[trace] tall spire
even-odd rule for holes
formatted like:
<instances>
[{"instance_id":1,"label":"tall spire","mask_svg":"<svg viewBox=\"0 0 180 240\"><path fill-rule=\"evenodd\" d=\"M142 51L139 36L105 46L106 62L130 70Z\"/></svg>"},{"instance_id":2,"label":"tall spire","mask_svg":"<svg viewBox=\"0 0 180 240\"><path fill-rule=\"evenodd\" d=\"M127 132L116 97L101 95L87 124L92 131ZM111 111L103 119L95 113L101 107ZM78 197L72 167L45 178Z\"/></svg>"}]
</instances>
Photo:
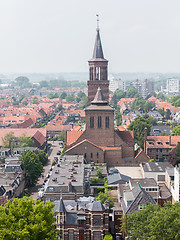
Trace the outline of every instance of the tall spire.
<instances>
[{"instance_id":1,"label":"tall spire","mask_svg":"<svg viewBox=\"0 0 180 240\"><path fill-rule=\"evenodd\" d=\"M99 30L100 32L99 25L99 16L97 13L96 17L97 15L97 30L96 28L97 33L95 43L93 55L93 59L98 59L96 58L104 59L104 57L102 47L100 36Z\"/></svg>"}]
</instances>

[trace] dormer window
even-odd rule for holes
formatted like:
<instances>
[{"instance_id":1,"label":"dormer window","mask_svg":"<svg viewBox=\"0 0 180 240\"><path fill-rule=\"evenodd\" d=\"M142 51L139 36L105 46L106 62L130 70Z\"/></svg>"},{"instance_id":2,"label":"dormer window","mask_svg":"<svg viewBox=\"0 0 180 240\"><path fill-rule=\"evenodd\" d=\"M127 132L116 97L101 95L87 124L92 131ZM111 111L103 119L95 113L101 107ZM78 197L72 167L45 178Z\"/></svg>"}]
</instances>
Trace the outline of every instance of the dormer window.
<instances>
[{"instance_id":1,"label":"dormer window","mask_svg":"<svg viewBox=\"0 0 180 240\"><path fill-rule=\"evenodd\" d=\"M153 145L153 142L147 142L151 145Z\"/></svg>"},{"instance_id":2,"label":"dormer window","mask_svg":"<svg viewBox=\"0 0 180 240\"><path fill-rule=\"evenodd\" d=\"M162 142L158 141L160 142L157 142L158 145L162 145Z\"/></svg>"},{"instance_id":3,"label":"dormer window","mask_svg":"<svg viewBox=\"0 0 180 240\"><path fill-rule=\"evenodd\" d=\"M169 145L169 142L164 142L168 145Z\"/></svg>"}]
</instances>

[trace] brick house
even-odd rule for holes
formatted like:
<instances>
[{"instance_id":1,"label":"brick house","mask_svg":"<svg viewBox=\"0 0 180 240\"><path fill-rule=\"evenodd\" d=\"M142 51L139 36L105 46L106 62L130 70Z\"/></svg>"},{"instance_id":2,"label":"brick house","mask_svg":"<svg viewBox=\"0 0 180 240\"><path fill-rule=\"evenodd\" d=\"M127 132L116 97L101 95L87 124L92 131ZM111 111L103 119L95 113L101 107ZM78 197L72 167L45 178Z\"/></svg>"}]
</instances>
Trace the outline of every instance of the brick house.
<instances>
[{"instance_id":1,"label":"brick house","mask_svg":"<svg viewBox=\"0 0 180 240\"><path fill-rule=\"evenodd\" d=\"M157 161L167 161L169 154L170 150L177 146L178 142L180 142L180 136L147 136L145 132L145 137L144 150L147 155L152 159L156 160Z\"/></svg>"},{"instance_id":2,"label":"brick house","mask_svg":"<svg viewBox=\"0 0 180 240\"><path fill-rule=\"evenodd\" d=\"M102 240L104 236L109 230L109 211L106 205L104 205L99 201L86 201L88 200L82 201L77 200L72 201L64 200L64 202L62 198L57 202L55 204L55 209L53 209L57 212L56 221L56 228L60 230L61 234L61 238L64 240L75 239L85 240L84 239L90 240L91 239L98 240Z\"/></svg>"}]
</instances>

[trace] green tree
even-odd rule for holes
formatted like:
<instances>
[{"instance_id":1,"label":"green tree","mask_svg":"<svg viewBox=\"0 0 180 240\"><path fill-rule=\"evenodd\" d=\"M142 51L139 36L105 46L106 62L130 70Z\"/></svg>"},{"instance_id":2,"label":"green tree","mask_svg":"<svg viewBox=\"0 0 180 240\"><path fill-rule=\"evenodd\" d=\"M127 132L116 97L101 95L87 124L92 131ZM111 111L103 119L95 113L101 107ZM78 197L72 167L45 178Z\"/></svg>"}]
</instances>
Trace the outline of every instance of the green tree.
<instances>
[{"instance_id":1,"label":"green tree","mask_svg":"<svg viewBox=\"0 0 180 240\"><path fill-rule=\"evenodd\" d=\"M136 110L140 108L144 109L144 106L146 102L146 100L140 97L136 99L132 102L131 107L131 109Z\"/></svg>"},{"instance_id":2,"label":"green tree","mask_svg":"<svg viewBox=\"0 0 180 240\"><path fill-rule=\"evenodd\" d=\"M61 99L65 99L67 95L68 94L64 91L63 91L60 96Z\"/></svg>"},{"instance_id":3,"label":"green tree","mask_svg":"<svg viewBox=\"0 0 180 240\"><path fill-rule=\"evenodd\" d=\"M113 236L109 233L106 233L103 239L104 240L113 240Z\"/></svg>"},{"instance_id":4,"label":"green tree","mask_svg":"<svg viewBox=\"0 0 180 240\"><path fill-rule=\"evenodd\" d=\"M180 125L173 127L171 134L171 136L180 136Z\"/></svg>"},{"instance_id":5,"label":"green tree","mask_svg":"<svg viewBox=\"0 0 180 240\"><path fill-rule=\"evenodd\" d=\"M15 139L14 132L10 131L12 132L7 133L3 138L2 136L3 148L12 148L13 147L15 143L14 142Z\"/></svg>"},{"instance_id":6,"label":"green tree","mask_svg":"<svg viewBox=\"0 0 180 240\"><path fill-rule=\"evenodd\" d=\"M66 131L61 131L59 135L58 134L58 139L60 139L64 142L62 143L65 143L66 137Z\"/></svg>"},{"instance_id":7,"label":"green tree","mask_svg":"<svg viewBox=\"0 0 180 240\"><path fill-rule=\"evenodd\" d=\"M96 170L96 176L100 179L103 177L102 172L102 170L98 168Z\"/></svg>"},{"instance_id":8,"label":"green tree","mask_svg":"<svg viewBox=\"0 0 180 240\"><path fill-rule=\"evenodd\" d=\"M176 147L175 150L175 156L176 164L180 164L180 142L179 142Z\"/></svg>"},{"instance_id":9,"label":"green tree","mask_svg":"<svg viewBox=\"0 0 180 240\"><path fill-rule=\"evenodd\" d=\"M144 149L144 131L145 127L147 127L147 131L149 136L150 132L151 125L150 125L148 120L143 118L144 117L138 116L140 117L135 118L135 120L129 125L128 130L134 130L134 134L135 142L138 143L139 146L143 149Z\"/></svg>"},{"instance_id":10,"label":"green tree","mask_svg":"<svg viewBox=\"0 0 180 240\"><path fill-rule=\"evenodd\" d=\"M116 89L113 95L112 100L114 105L116 106L118 102L120 99L125 97L125 94L123 90L117 89Z\"/></svg>"},{"instance_id":11,"label":"green tree","mask_svg":"<svg viewBox=\"0 0 180 240\"><path fill-rule=\"evenodd\" d=\"M139 97L139 95L137 89L135 87L131 87L127 89L126 93L125 97L126 95L126 98L135 98Z\"/></svg>"},{"instance_id":12,"label":"green tree","mask_svg":"<svg viewBox=\"0 0 180 240\"><path fill-rule=\"evenodd\" d=\"M22 152L20 158L20 160L24 169L25 169L25 176L27 183L28 186L33 186L36 182L36 181L41 174L43 169L43 166L39 159L39 156L35 153L29 150L25 150L27 151Z\"/></svg>"},{"instance_id":13,"label":"green tree","mask_svg":"<svg viewBox=\"0 0 180 240\"><path fill-rule=\"evenodd\" d=\"M160 92L160 93L157 94L157 98L160 99L164 100L165 102L166 99L164 94Z\"/></svg>"},{"instance_id":14,"label":"green tree","mask_svg":"<svg viewBox=\"0 0 180 240\"><path fill-rule=\"evenodd\" d=\"M39 102L38 103L38 98L37 97L33 97L32 102L34 104L38 104Z\"/></svg>"},{"instance_id":15,"label":"green tree","mask_svg":"<svg viewBox=\"0 0 180 240\"><path fill-rule=\"evenodd\" d=\"M22 134L22 136L20 136L18 140L20 148L21 147L35 147L35 143L34 142L31 138L31 137L25 135L27 134Z\"/></svg>"},{"instance_id":16,"label":"green tree","mask_svg":"<svg viewBox=\"0 0 180 240\"><path fill-rule=\"evenodd\" d=\"M81 91L76 95L81 99L87 95L83 92Z\"/></svg>"},{"instance_id":17,"label":"green tree","mask_svg":"<svg viewBox=\"0 0 180 240\"><path fill-rule=\"evenodd\" d=\"M102 204L104 204L108 202L109 204L109 208L112 208L114 206L114 202L112 196L109 196L108 193L106 193L100 192L96 198L96 200L100 200Z\"/></svg>"},{"instance_id":18,"label":"green tree","mask_svg":"<svg viewBox=\"0 0 180 240\"><path fill-rule=\"evenodd\" d=\"M80 105L79 109L83 109L88 106L88 97L86 96L84 96L81 101L81 105Z\"/></svg>"},{"instance_id":19,"label":"green tree","mask_svg":"<svg viewBox=\"0 0 180 240\"><path fill-rule=\"evenodd\" d=\"M81 100L81 98L77 96L75 97L75 101L79 103Z\"/></svg>"},{"instance_id":20,"label":"green tree","mask_svg":"<svg viewBox=\"0 0 180 240\"><path fill-rule=\"evenodd\" d=\"M23 102L22 100L22 104L26 106L28 105L28 103L25 99Z\"/></svg>"},{"instance_id":21,"label":"green tree","mask_svg":"<svg viewBox=\"0 0 180 240\"><path fill-rule=\"evenodd\" d=\"M119 126L122 124L122 115L119 110L118 108L116 111L115 109L115 113L116 125Z\"/></svg>"},{"instance_id":22,"label":"green tree","mask_svg":"<svg viewBox=\"0 0 180 240\"><path fill-rule=\"evenodd\" d=\"M55 217L53 210L54 205L49 202L45 202L36 201L30 198L25 197L20 199L17 198L13 199L12 204L10 200L4 206L0 206L0 239L15 240L19 239L20 240L47 240L49 239L54 240L58 239L58 230L56 230L54 225Z\"/></svg>"},{"instance_id":23,"label":"green tree","mask_svg":"<svg viewBox=\"0 0 180 240\"><path fill-rule=\"evenodd\" d=\"M31 87L31 86L30 82L28 78L24 76L20 76L15 79L15 84L18 86L23 89L23 88L27 88Z\"/></svg>"},{"instance_id":24,"label":"green tree","mask_svg":"<svg viewBox=\"0 0 180 240\"><path fill-rule=\"evenodd\" d=\"M40 162L44 165L48 162L48 154L42 150L38 150L40 151L36 151L38 152L36 153L39 157Z\"/></svg>"},{"instance_id":25,"label":"green tree","mask_svg":"<svg viewBox=\"0 0 180 240\"><path fill-rule=\"evenodd\" d=\"M75 97L73 93L71 94L70 94L66 96L66 100L67 102L71 102L75 100Z\"/></svg>"},{"instance_id":26,"label":"green tree","mask_svg":"<svg viewBox=\"0 0 180 240\"><path fill-rule=\"evenodd\" d=\"M126 215L122 217L122 223L123 221L122 227L121 229L133 240L141 239L144 240L179 240L180 238L180 202L174 203L176 204L172 204L169 202L162 207L159 205L153 205L151 204L146 206L144 210L137 211L130 215Z\"/></svg>"},{"instance_id":27,"label":"green tree","mask_svg":"<svg viewBox=\"0 0 180 240\"><path fill-rule=\"evenodd\" d=\"M150 125L154 126L157 125L157 119L153 117L149 116L147 120L148 120Z\"/></svg>"},{"instance_id":28,"label":"green tree","mask_svg":"<svg viewBox=\"0 0 180 240\"><path fill-rule=\"evenodd\" d=\"M39 82L40 86L40 88L48 88L49 86L49 85L48 81L44 80L43 80Z\"/></svg>"}]
</instances>

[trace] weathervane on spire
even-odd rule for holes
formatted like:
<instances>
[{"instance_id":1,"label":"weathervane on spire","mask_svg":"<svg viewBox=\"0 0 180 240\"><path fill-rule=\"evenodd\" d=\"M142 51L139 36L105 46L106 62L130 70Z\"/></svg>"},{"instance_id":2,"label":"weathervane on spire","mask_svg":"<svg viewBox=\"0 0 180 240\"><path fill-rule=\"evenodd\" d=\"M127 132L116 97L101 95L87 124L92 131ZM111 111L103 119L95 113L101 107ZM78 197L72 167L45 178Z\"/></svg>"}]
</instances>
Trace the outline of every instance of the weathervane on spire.
<instances>
[{"instance_id":1,"label":"weathervane on spire","mask_svg":"<svg viewBox=\"0 0 180 240\"><path fill-rule=\"evenodd\" d=\"M97 30L99 30L99 14L96 14L97 20Z\"/></svg>"}]
</instances>

